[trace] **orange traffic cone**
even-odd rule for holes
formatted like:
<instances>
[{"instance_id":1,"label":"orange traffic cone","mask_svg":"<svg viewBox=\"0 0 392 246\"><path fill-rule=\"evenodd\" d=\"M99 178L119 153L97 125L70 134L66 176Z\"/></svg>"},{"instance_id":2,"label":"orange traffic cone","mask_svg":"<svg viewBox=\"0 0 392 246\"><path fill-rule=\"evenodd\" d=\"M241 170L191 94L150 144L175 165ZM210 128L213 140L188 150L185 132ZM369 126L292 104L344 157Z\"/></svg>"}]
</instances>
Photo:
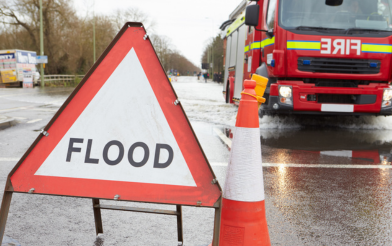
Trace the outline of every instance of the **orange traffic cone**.
<instances>
[{"instance_id":1,"label":"orange traffic cone","mask_svg":"<svg viewBox=\"0 0 392 246\"><path fill-rule=\"evenodd\" d=\"M231 151L230 161L228 167L222 202L221 222L219 246L243 246L270 245L270 241L266 218L264 198L264 191L261 148L260 139L258 109L258 97L255 92L256 81L251 80L244 81L244 89L239 106Z\"/></svg>"}]
</instances>

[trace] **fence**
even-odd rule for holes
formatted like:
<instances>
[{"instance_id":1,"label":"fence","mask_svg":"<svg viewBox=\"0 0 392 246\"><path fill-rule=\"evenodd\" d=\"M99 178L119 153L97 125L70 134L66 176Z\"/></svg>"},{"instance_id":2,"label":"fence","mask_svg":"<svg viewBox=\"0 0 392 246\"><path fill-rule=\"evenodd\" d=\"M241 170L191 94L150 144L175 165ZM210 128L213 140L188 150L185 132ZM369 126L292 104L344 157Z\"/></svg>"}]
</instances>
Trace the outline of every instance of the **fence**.
<instances>
[{"instance_id":1,"label":"fence","mask_svg":"<svg viewBox=\"0 0 392 246\"><path fill-rule=\"evenodd\" d=\"M83 79L84 75L44 75L44 80L45 84L63 84L67 85L78 83ZM38 79L38 82L41 83L41 79Z\"/></svg>"}]
</instances>

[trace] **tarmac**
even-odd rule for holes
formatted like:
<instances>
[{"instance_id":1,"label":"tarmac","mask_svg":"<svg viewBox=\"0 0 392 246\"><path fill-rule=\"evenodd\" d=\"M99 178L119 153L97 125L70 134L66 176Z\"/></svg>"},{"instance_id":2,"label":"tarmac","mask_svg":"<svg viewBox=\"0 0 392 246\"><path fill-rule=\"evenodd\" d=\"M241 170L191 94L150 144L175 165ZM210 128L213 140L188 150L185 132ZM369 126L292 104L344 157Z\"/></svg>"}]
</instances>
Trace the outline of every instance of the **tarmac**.
<instances>
[{"instance_id":1,"label":"tarmac","mask_svg":"<svg viewBox=\"0 0 392 246\"><path fill-rule=\"evenodd\" d=\"M15 123L14 118L8 117L9 116L0 115L0 129L3 129L14 125Z\"/></svg>"}]
</instances>

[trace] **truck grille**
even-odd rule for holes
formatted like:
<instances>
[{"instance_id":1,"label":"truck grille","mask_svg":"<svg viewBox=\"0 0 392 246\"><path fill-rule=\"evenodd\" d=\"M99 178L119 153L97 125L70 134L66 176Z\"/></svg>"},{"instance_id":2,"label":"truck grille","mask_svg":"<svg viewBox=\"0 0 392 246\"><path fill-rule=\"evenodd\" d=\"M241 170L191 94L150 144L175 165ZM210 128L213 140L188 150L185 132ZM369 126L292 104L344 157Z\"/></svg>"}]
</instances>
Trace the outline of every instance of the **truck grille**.
<instances>
[{"instance_id":1,"label":"truck grille","mask_svg":"<svg viewBox=\"0 0 392 246\"><path fill-rule=\"evenodd\" d=\"M378 60L353 59L346 59L324 58L299 57L298 60L298 70L307 72L328 73L358 74L376 74L380 72L381 62Z\"/></svg>"},{"instance_id":2,"label":"truck grille","mask_svg":"<svg viewBox=\"0 0 392 246\"><path fill-rule=\"evenodd\" d=\"M317 95L318 103L331 103L348 104L354 104L355 102L355 96L353 95L334 94L333 94L319 94Z\"/></svg>"},{"instance_id":3,"label":"truck grille","mask_svg":"<svg viewBox=\"0 0 392 246\"><path fill-rule=\"evenodd\" d=\"M356 95L352 94L351 95L343 94L318 94L316 95L317 99L317 103L325 103L346 104L372 104L376 103L377 97L377 95L363 95L365 94L360 95ZM309 100L310 102L309 97L310 96L312 95L308 95L308 102Z\"/></svg>"},{"instance_id":4,"label":"truck grille","mask_svg":"<svg viewBox=\"0 0 392 246\"><path fill-rule=\"evenodd\" d=\"M352 88L356 88L359 86L354 82L336 81L320 81L315 84L316 87L343 87Z\"/></svg>"}]
</instances>

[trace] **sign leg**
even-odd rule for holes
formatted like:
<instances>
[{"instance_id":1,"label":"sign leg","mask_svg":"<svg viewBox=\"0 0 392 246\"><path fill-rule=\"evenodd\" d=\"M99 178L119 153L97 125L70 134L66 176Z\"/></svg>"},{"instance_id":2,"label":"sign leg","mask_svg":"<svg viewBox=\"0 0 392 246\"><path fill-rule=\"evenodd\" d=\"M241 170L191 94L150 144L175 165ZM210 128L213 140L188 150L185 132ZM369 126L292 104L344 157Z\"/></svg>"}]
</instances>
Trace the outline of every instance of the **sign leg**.
<instances>
[{"instance_id":1,"label":"sign leg","mask_svg":"<svg viewBox=\"0 0 392 246\"><path fill-rule=\"evenodd\" d=\"M183 245L184 245L183 236L183 231L182 214L182 206L180 205L176 205L177 217L177 225L178 239L179 245ZM180 243L181 241L181 244Z\"/></svg>"},{"instance_id":2,"label":"sign leg","mask_svg":"<svg viewBox=\"0 0 392 246\"><path fill-rule=\"evenodd\" d=\"M99 206L100 202L99 203L99 199L93 198L95 199L92 199L94 215L95 223L96 235L100 234L98 233L103 233L102 219L101 214L101 210Z\"/></svg>"},{"instance_id":3,"label":"sign leg","mask_svg":"<svg viewBox=\"0 0 392 246\"><path fill-rule=\"evenodd\" d=\"M221 221L221 205L220 203L219 207L215 208L215 213L214 226L213 241L212 246L218 246L219 244L220 231Z\"/></svg>"},{"instance_id":4,"label":"sign leg","mask_svg":"<svg viewBox=\"0 0 392 246\"><path fill-rule=\"evenodd\" d=\"M4 193L2 202L0 210L0 244L2 244L4 234L5 230L6 223L8 216L10 206L12 195L13 192L7 191L4 192Z\"/></svg>"}]
</instances>

